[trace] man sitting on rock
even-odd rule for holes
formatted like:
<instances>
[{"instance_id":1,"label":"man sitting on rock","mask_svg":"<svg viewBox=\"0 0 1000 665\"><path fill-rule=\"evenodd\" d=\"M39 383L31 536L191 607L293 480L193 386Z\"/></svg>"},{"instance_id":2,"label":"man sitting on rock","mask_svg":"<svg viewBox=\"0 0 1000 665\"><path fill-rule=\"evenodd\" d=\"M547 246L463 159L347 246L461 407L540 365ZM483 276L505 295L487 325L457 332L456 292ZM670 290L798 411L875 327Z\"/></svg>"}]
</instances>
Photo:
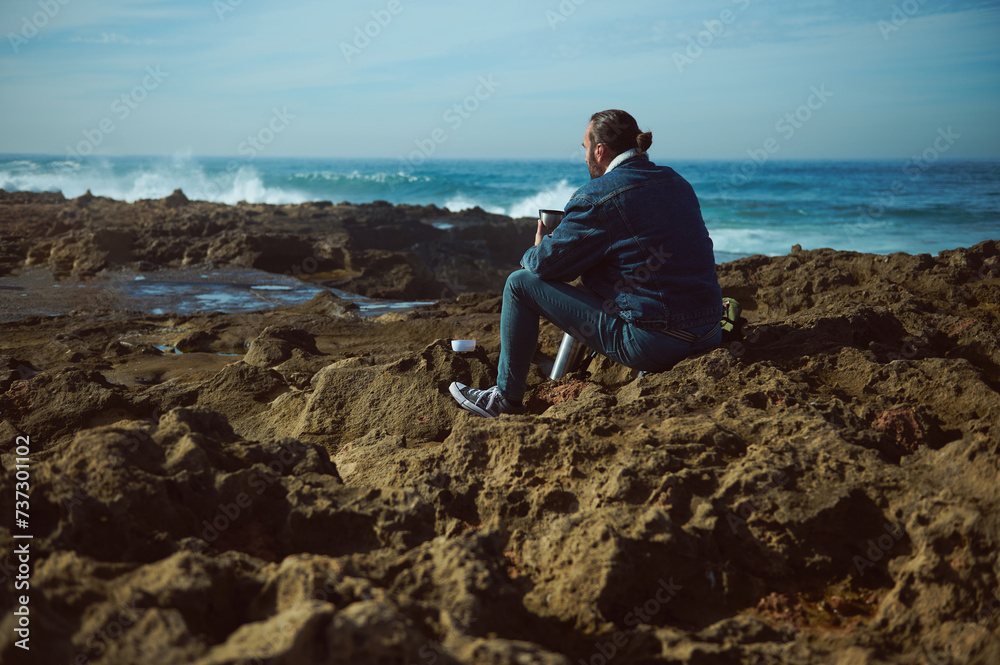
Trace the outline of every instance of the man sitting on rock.
<instances>
[{"instance_id":1,"label":"man sitting on rock","mask_svg":"<svg viewBox=\"0 0 1000 665\"><path fill-rule=\"evenodd\" d=\"M652 142L652 133L641 133L635 119L623 110L606 110L593 115L582 140L592 181L578 189L566 206L564 220L548 235L539 219L533 247L524 252L521 269L509 275L503 294L498 385L481 391L454 381L449 390L461 407L485 417L520 413L532 356L537 346L540 317L544 317L588 347L628 367L643 371L663 371L686 357L720 344L721 293L715 268L713 249L693 187L671 168L653 165L646 153ZM583 289L566 283L580 277Z\"/></svg>"}]
</instances>

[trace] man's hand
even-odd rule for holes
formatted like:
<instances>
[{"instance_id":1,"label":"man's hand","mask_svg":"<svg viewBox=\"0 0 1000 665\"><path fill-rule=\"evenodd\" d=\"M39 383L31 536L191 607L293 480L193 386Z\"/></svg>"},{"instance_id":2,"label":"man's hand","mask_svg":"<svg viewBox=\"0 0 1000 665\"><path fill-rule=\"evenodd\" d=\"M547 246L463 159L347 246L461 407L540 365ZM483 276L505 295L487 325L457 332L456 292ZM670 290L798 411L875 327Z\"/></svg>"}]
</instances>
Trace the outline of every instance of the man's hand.
<instances>
[{"instance_id":1,"label":"man's hand","mask_svg":"<svg viewBox=\"0 0 1000 665\"><path fill-rule=\"evenodd\" d=\"M546 229L540 218L537 221L537 228L535 237L534 246L538 246L541 242L543 237L546 235Z\"/></svg>"}]
</instances>

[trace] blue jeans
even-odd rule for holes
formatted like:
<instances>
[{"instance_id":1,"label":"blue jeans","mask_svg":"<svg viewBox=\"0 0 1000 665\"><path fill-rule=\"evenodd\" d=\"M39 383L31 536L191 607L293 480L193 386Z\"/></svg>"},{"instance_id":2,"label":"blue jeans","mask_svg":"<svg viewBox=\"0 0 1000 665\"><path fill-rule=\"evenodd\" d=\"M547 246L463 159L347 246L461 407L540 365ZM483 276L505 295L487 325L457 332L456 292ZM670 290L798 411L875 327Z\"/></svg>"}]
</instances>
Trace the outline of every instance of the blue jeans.
<instances>
[{"instance_id":1,"label":"blue jeans","mask_svg":"<svg viewBox=\"0 0 1000 665\"><path fill-rule=\"evenodd\" d=\"M684 358L718 345L721 340L721 331L707 340L692 344L659 331L646 330L625 321L617 316L612 302L605 308L605 302L594 293L562 282L542 280L530 271L522 269L509 275L504 290L501 317L501 349L498 371L498 385L502 394L509 400L519 401L523 399L531 361L537 345L541 316L545 318L590 348L628 367L644 371L662 371L668 369ZM707 334L715 325L711 324L688 330L698 337Z\"/></svg>"}]
</instances>

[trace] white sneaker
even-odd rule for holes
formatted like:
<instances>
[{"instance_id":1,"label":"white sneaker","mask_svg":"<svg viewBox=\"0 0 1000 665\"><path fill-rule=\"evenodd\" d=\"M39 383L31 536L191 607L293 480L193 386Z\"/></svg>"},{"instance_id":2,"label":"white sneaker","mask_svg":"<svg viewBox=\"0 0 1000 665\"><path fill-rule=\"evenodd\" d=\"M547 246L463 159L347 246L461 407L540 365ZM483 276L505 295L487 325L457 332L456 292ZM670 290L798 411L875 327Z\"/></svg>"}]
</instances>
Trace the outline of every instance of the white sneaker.
<instances>
[{"instance_id":1,"label":"white sneaker","mask_svg":"<svg viewBox=\"0 0 1000 665\"><path fill-rule=\"evenodd\" d=\"M504 397L497 386L484 390L473 389L461 383L453 382L449 388L451 394L462 408L486 418L494 418L504 413L514 415L524 413L524 406L514 404Z\"/></svg>"}]
</instances>

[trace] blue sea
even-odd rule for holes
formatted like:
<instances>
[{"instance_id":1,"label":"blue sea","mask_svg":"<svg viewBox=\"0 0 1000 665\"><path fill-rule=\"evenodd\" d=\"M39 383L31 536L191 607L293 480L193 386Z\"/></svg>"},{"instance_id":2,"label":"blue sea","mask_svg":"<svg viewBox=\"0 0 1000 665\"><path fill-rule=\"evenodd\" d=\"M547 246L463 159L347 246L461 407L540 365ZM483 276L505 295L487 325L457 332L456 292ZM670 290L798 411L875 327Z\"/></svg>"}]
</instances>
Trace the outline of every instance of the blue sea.
<instances>
[{"instance_id":1,"label":"blue sea","mask_svg":"<svg viewBox=\"0 0 1000 665\"><path fill-rule=\"evenodd\" d=\"M652 156L655 162L671 166L694 185L720 262L752 254L783 255L797 244L806 249L829 248L877 253L933 253L1000 237L1000 161L953 161L926 154L909 159L892 161L669 161ZM580 160L429 160L419 165L393 159L321 159L259 158L239 160L196 157L69 157L0 154L0 188L10 191L60 191L68 198L87 192L124 201L162 198L180 187L189 198L234 204L240 201L275 204L320 201L361 203L383 200L395 203L432 204L455 211L476 207L514 217L536 217L538 208L562 208L576 189L590 179L585 164Z\"/></svg>"}]
</instances>

